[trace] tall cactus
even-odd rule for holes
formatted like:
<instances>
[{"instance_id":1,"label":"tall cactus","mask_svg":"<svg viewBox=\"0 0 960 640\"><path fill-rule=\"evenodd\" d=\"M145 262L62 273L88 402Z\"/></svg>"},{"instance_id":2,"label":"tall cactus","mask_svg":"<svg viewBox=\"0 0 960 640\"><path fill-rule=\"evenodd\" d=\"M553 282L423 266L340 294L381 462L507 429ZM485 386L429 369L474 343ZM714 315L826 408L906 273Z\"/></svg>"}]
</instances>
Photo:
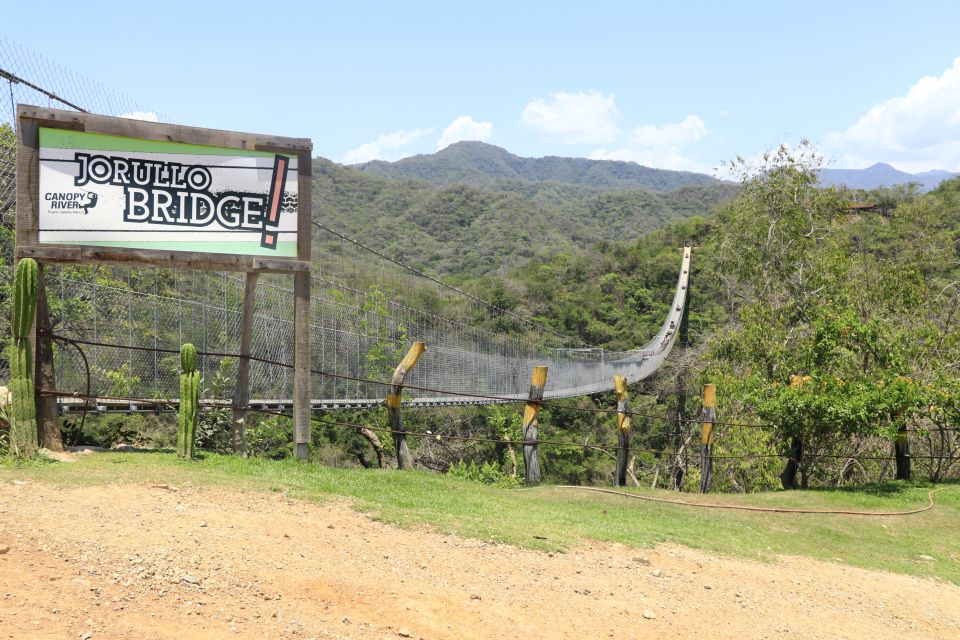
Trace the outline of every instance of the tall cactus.
<instances>
[{"instance_id":1,"label":"tall cactus","mask_svg":"<svg viewBox=\"0 0 960 640\"><path fill-rule=\"evenodd\" d=\"M181 348L180 356L181 362L179 422L178 443L178 455L183 458L192 459L194 455L194 448L200 391L200 373L197 369L197 355L195 347L189 343L185 343Z\"/></svg>"},{"instance_id":2,"label":"tall cactus","mask_svg":"<svg viewBox=\"0 0 960 640\"><path fill-rule=\"evenodd\" d=\"M37 451L38 435L33 380L33 359L29 336L37 307L39 274L38 266L35 260L28 258L19 261L16 267L13 297L12 338L9 357L11 374L10 390L12 395L12 404L10 414L10 435L11 447L16 455L24 457L32 456Z\"/></svg>"}]
</instances>

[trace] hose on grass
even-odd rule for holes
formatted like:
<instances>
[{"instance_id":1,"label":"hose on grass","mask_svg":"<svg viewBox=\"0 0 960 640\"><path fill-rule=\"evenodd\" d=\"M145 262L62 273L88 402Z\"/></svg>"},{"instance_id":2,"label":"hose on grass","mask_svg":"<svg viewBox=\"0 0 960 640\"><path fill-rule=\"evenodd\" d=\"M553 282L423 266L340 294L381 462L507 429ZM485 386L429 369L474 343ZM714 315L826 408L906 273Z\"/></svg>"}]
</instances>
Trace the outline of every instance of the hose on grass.
<instances>
[{"instance_id":1,"label":"hose on grass","mask_svg":"<svg viewBox=\"0 0 960 640\"><path fill-rule=\"evenodd\" d=\"M743 505L700 503L647 496L609 489L595 487L560 485L553 488L591 491L616 495L642 500L670 504L693 507L775 513L816 514L870 516L903 516L921 513L932 509L934 505L933 494L946 489L946 487L930 490L927 495L928 505L911 510L895 511L869 511L826 509L808 509L777 507L767 507Z\"/></svg>"}]
</instances>

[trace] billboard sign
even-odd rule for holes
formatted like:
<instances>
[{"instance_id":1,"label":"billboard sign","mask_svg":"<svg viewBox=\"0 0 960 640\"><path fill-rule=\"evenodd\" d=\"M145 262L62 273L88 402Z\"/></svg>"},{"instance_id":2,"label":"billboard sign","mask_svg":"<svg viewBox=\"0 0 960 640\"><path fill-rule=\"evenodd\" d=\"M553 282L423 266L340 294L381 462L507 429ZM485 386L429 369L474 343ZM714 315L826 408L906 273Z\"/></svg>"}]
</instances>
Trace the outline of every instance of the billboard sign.
<instances>
[{"instance_id":1,"label":"billboard sign","mask_svg":"<svg viewBox=\"0 0 960 640\"><path fill-rule=\"evenodd\" d=\"M224 147L39 126L39 178L37 243L202 253L297 258L299 154Z\"/></svg>"}]
</instances>

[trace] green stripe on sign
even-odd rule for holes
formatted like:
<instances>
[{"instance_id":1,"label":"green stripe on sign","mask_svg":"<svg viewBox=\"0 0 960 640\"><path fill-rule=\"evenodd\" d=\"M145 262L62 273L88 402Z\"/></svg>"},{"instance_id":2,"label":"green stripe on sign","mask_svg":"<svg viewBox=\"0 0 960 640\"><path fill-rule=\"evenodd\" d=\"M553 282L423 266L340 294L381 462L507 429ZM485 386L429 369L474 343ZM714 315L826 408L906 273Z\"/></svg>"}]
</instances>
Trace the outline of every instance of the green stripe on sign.
<instances>
[{"instance_id":1,"label":"green stripe on sign","mask_svg":"<svg viewBox=\"0 0 960 640\"><path fill-rule=\"evenodd\" d=\"M169 251L202 252L222 254L285 257L297 257L296 241L279 241L276 249L265 248L256 243L236 241L216 241L181 243L172 243L168 241L82 241L84 242L70 241L45 240L40 244L63 244L87 246L98 246L139 249L151 249Z\"/></svg>"},{"instance_id":2,"label":"green stripe on sign","mask_svg":"<svg viewBox=\"0 0 960 640\"><path fill-rule=\"evenodd\" d=\"M275 153L262 151L237 149L173 142L149 140L102 134L40 127L40 147L105 151L202 155L221 156L264 157L274 157ZM295 159L297 155L283 154Z\"/></svg>"}]
</instances>

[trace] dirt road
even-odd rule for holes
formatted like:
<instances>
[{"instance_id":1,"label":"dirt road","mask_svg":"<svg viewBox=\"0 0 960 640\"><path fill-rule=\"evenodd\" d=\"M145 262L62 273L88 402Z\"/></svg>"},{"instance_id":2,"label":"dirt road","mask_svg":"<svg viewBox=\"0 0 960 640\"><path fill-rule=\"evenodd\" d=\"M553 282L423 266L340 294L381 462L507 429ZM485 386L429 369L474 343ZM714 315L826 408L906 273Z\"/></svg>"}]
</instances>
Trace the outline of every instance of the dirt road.
<instances>
[{"instance_id":1,"label":"dirt road","mask_svg":"<svg viewBox=\"0 0 960 640\"><path fill-rule=\"evenodd\" d=\"M0 638L112 639L327 638L694 638L960 638L960 589L954 585L797 558L783 558L774 565L716 556L675 546L646 550L590 542L567 553L546 553L388 526L371 520L341 503L319 506L272 494L162 486L106 486L65 490L34 483L0 482Z\"/></svg>"}]
</instances>

